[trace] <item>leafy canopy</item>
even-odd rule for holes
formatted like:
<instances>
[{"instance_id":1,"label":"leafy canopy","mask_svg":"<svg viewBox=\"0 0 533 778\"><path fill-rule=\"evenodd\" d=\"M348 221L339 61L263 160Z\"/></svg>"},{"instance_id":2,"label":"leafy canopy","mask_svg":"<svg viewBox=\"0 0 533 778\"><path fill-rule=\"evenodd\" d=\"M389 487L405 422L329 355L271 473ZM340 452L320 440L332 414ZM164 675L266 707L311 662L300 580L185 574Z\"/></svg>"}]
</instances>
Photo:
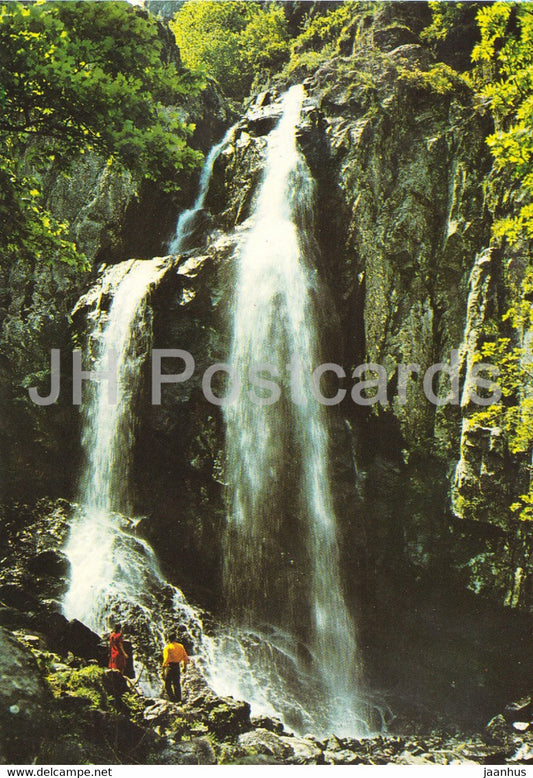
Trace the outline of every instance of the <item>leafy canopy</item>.
<instances>
[{"instance_id":1,"label":"leafy canopy","mask_svg":"<svg viewBox=\"0 0 533 778\"><path fill-rule=\"evenodd\" d=\"M41 137L48 141L47 150L53 145L55 156L64 156L91 148L114 156L128 166L152 177L170 176L177 168L197 163L197 154L186 146L186 139L192 128L179 119L176 110L170 107L184 95L197 90L200 84L188 71L178 69L164 53L156 21L124 2L48 2L29 5L10 3L0 5L0 131L23 138Z\"/></svg>"},{"instance_id":2,"label":"leafy canopy","mask_svg":"<svg viewBox=\"0 0 533 778\"><path fill-rule=\"evenodd\" d=\"M187 0L178 12L171 23L184 63L190 68L201 69L217 81L226 95L240 99L247 96L255 77L278 69L289 56L289 36L285 14L281 4L256 2L249 0Z\"/></svg>"},{"instance_id":3,"label":"leafy canopy","mask_svg":"<svg viewBox=\"0 0 533 778\"><path fill-rule=\"evenodd\" d=\"M533 238L533 156L533 136L531 129L533 122L533 6L529 3L518 3L497 2L480 10L477 17L482 39L473 51L472 58L478 67L477 77L481 83L481 94L489 102L497 130L487 139L498 171L509 180L521 183L530 199L521 206L517 215L498 221L495 226L495 234L515 242L524 234L529 238Z\"/></svg>"},{"instance_id":4,"label":"leafy canopy","mask_svg":"<svg viewBox=\"0 0 533 778\"><path fill-rule=\"evenodd\" d=\"M185 95L198 92L202 85L199 77L176 65L177 57L170 57L159 34L157 22L144 12L124 2L40 2L29 4L0 2L0 179L2 184L0 198L0 249L45 257L54 245L63 252L63 259L73 259L73 247L64 238L64 230L44 209L38 172L53 163L57 167L67 167L78 155L92 150L129 168L140 176L157 180L168 189L176 188L176 171L198 165L201 155L186 144L193 127L182 120L174 106Z\"/></svg>"}]
</instances>

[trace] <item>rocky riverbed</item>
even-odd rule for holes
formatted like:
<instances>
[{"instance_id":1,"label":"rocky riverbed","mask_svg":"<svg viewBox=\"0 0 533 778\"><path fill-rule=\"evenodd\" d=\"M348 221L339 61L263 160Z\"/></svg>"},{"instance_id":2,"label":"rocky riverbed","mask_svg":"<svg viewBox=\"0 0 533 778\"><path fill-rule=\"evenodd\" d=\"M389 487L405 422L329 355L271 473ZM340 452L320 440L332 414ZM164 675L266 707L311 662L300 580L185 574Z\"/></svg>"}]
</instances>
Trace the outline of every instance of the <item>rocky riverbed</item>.
<instances>
[{"instance_id":1,"label":"rocky riverbed","mask_svg":"<svg viewBox=\"0 0 533 778\"><path fill-rule=\"evenodd\" d=\"M508 707L490 721L482 732L461 732L449 722L433 729L424 729L420 723L399 718L391 722L390 731L362 739L340 738L333 733L328 738L319 739L311 735L299 736L286 730L278 719L252 715L248 702L215 695L194 664L183 677L183 704L172 703L161 697L144 697L133 684L122 679L116 684L116 674L99 666L96 659L85 659L66 648L58 654L49 650L50 639L43 631L0 627L0 720L1 726L0 763L106 764L390 764L418 765L431 764L533 764L533 734L530 730L532 703L530 697ZM63 631L66 637L83 634L82 645L90 646L90 630L72 621ZM2 607L0 618L14 618L14 611Z\"/></svg>"},{"instance_id":2,"label":"rocky riverbed","mask_svg":"<svg viewBox=\"0 0 533 778\"><path fill-rule=\"evenodd\" d=\"M17 505L16 516L8 511L3 517L0 584L0 756L2 763L34 763L261 764L526 764L533 761L532 697L510 704L476 732L447 719L435 720L434 714L413 711L395 700L384 731L364 739L342 738L335 735L320 739L312 735L299 736L287 730L278 719L253 715L247 701L218 696L211 690L195 661L183 678L184 704L174 704L160 696L145 697L134 684L115 685L113 675L106 670L106 651L100 637L78 621L69 621L61 614L59 600L67 584L68 565L60 550L65 537L73 506L65 500L43 501L33 509ZM20 512L25 514L24 530L20 530Z\"/></svg>"}]
</instances>

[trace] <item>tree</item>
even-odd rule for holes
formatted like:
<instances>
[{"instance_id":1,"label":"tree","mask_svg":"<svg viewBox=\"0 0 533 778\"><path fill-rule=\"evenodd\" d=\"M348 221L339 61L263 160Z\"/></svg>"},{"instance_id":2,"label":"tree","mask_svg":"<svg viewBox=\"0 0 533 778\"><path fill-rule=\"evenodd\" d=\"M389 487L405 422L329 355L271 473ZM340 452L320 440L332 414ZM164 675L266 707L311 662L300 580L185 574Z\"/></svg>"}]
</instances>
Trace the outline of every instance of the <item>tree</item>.
<instances>
[{"instance_id":1,"label":"tree","mask_svg":"<svg viewBox=\"0 0 533 778\"><path fill-rule=\"evenodd\" d=\"M264 3L247 0L228 0L221 2L214 0L187 0L170 23L185 64L191 68L201 69L216 80L226 95L241 99L247 95L256 75L277 69L288 57L289 51L287 23L283 9L278 3Z\"/></svg>"},{"instance_id":2,"label":"tree","mask_svg":"<svg viewBox=\"0 0 533 778\"><path fill-rule=\"evenodd\" d=\"M506 238L511 242L515 242L522 236L533 238L533 139L531 131L533 120L533 8L530 3L517 3L497 2L479 11L478 22L481 34L481 42L474 48L472 57L477 66L476 76L482 96L490 105L495 122L496 130L487 140L494 157L496 169L510 182L519 182L527 196L517 213L495 223L495 235Z\"/></svg>"},{"instance_id":3,"label":"tree","mask_svg":"<svg viewBox=\"0 0 533 778\"><path fill-rule=\"evenodd\" d=\"M73 247L64 238L64 229L43 209L39 172L52 162L57 166L67 167L79 155L92 150L117 161L143 177L157 180L167 189L176 188L176 171L197 166L202 156L186 144L193 127L182 120L175 105L186 95L198 92L202 85L198 76L177 65L179 55L169 56L159 33L158 23L145 12L121 2L39 2L28 4L0 3L0 175L3 185L0 200L0 218L3 224L0 239L0 248L10 252L16 249L31 256L49 255L51 246L61 249L63 258L73 259Z\"/></svg>"}]
</instances>

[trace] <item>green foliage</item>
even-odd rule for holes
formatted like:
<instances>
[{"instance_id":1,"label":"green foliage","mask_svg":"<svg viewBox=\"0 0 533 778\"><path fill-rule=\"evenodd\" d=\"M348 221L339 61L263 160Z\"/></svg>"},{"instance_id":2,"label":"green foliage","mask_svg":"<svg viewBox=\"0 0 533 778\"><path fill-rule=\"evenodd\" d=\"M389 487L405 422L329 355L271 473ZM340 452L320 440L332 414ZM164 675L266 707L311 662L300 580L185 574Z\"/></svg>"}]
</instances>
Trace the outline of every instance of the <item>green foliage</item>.
<instances>
[{"instance_id":1,"label":"green foliage","mask_svg":"<svg viewBox=\"0 0 533 778\"><path fill-rule=\"evenodd\" d=\"M519 182L529 197L529 202L525 199L517 214L495 223L495 235L515 243L522 236L533 237L533 139L531 131L533 120L533 7L528 3L518 3L497 2L479 11L478 22L481 34L481 41L473 50L472 59L477 65L475 76L482 96L490 105L497 129L487 140L494 158L496 169L510 181Z\"/></svg>"},{"instance_id":2,"label":"green foliage","mask_svg":"<svg viewBox=\"0 0 533 778\"><path fill-rule=\"evenodd\" d=\"M18 139L42 138L42 143L32 148L33 154L53 153L55 160L67 162L70 155L91 149L116 157L130 168L154 178L169 178L181 167L197 164L198 156L185 145L192 128L179 119L176 111L169 107L182 96L198 89L199 81L186 71L179 72L173 62L164 60L163 49L155 21L124 3L108 2L48 2L35 4L5 3L0 5L1 101L0 131Z\"/></svg>"},{"instance_id":3,"label":"green foliage","mask_svg":"<svg viewBox=\"0 0 533 778\"><path fill-rule=\"evenodd\" d=\"M202 156L187 146L187 140L194 128L180 118L174 105L185 95L198 92L202 85L201 80L184 69L179 69L164 50L156 22L145 13L125 3L111 2L68 2L0 3L0 190L0 252L4 258L10 255L44 261L54 258L73 263L81 260L66 235L66 226L56 222L46 210L39 175L53 165L56 170L68 168L79 155L94 151L127 167L139 176L160 181L163 188L176 189L176 171L197 166Z\"/></svg>"},{"instance_id":4,"label":"green foliage","mask_svg":"<svg viewBox=\"0 0 533 778\"><path fill-rule=\"evenodd\" d=\"M472 415L469 420L469 426L499 427L504 431L510 453L514 455L527 455L530 462L533 449L533 356L530 338L533 331L533 309L530 300L533 290L533 269L530 269L523 280L521 295L505 314L503 320L511 325L516 334L516 339L521 345L514 345L511 338L503 337L484 343L476 357L477 362L485 361L495 365L500 371L499 385L502 392L501 400ZM530 472L531 485L529 493L520 495L519 499L509 507L520 520L533 520L533 472Z\"/></svg>"},{"instance_id":5,"label":"green foliage","mask_svg":"<svg viewBox=\"0 0 533 778\"><path fill-rule=\"evenodd\" d=\"M415 67L405 67L400 69L399 80L416 89L425 90L433 92L442 95L451 94L463 89L468 89L468 83L460 74L448 65L444 63L436 63L430 67L428 71L423 71Z\"/></svg>"},{"instance_id":6,"label":"green foliage","mask_svg":"<svg viewBox=\"0 0 533 778\"><path fill-rule=\"evenodd\" d=\"M279 68L288 56L288 33L285 15L281 4L231 0L222 3L217 0L188 0L180 9L171 23L183 60L188 67L203 71L216 80L226 95L240 99L247 95L254 80L259 74L267 74Z\"/></svg>"},{"instance_id":7,"label":"green foliage","mask_svg":"<svg viewBox=\"0 0 533 778\"><path fill-rule=\"evenodd\" d=\"M470 3L460 2L444 2L440 1L431 1L428 3L432 16L431 24L421 32L421 39L430 42L442 41L446 38L453 26L462 21Z\"/></svg>"},{"instance_id":8,"label":"green foliage","mask_svg":"<svg viewBox=\"0 0 533 778\"><path fill-rule=\"evenodd\" d=\"M173 737L182 740L188 740L194 737L205 735L208 733L208 726L204 723L186 716L177 716L172 722L169 728L169 731Z\"/></svg>"},{"instance_id":9,"label":"green foliage","mask_svg":"<svg viewBox=\"0 0 533 778\"><path fill-rule=\"evenodd\" d=\"M26 173L21 159L5 153L12 146L8 138L4 151L0 151L0 223L2 227L0 245L3 254L17 256L22 259L32 259L47 264L57 260L84 268L86 263L85 257L77 251L76 246L67 236L68 225L58 222L46 209L43 202L42 185L38 178Z\"/></svg>"},{"instance_id":10,"label":"green foliage","mask_svg":"<svg viewBox=\"0 0 533 778\"><path fill-rule=\"evenodd\" d=\"M102 679L104 670L96 665L90 665L77 669L71 669L50 673L46 678L55 697L59 698L68 693L87 700L89 706L96 709L107 709L109 705L109 697L103 686Z\"/></svg>"},{"instance_id":11,"label":"green foliage","mask_svg":"<svg viewBox=\"0 0 533 778\"><path fill-rule=\"evenodd\" d=\"M335 55L338 51L339 42L345 34L348 26L353 20L355 10L359 8L360 3L350 0L326 13L308 17L301 32L291 45L291 57L286 69L287 75L298 69L303 69L308 72L316 68L319 64Z\"/></svg>"}]
</instances>

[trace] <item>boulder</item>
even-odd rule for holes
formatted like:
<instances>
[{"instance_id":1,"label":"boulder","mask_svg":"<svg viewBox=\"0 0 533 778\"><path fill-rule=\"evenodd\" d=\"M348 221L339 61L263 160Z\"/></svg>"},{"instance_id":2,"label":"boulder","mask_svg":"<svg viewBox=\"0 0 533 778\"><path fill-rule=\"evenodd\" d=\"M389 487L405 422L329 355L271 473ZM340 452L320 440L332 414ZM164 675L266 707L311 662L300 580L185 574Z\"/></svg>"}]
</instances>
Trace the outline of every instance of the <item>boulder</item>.
<instances>
[{"instance_id":1,"label":"boulder","mask_svg":"<svg viewBox=\"0 0 533 778\"><path fill-rule=\"evenodd\" d=\"M323 762L321 749L313 742L304 738L294 736L292 737L282 736L280 740L291 748L292 754L290 761L293 764L318 764Z\"/></svg>"},{"instance_id":2,"label":"boulder","mask_svg":"<svg viewBox=\"0 0 533 778\"><path fill-rule=\"evenodd\" d=\"M229 736L234 737L250 727L250 707L249 703L235 700L231 697L227 698L221 698L219 703L210 710L206 722L209 728L217 737L224 738Z\"/></svg>"},{"instance_id":3,"label":"boulder","mask_svg":"<svg viewBox=\"0 0 533 778\"><path fill-rule=\"evenodd\" d=\"M91 730L90 734L92 739L98 742L112 744L114 750L124 752L129 754L137 749L146 750L151 742L157 742L157 736L148 729L137 725L125 715L98 710L92 710L89 718Z\"/></svg>"},{"instance_id":4,"label":"boulder","mask_svg":"<svg viewBox=\"0 0 533 778\"><path fill-rule=\"evenodd\" d=\"M208 738L198 737L186 742L181 742L177 743L170 741L164 749L155 755L150 756L149 761L150 764L164 765L201 765L203 764L212 765L216 764L216 757Z\"/></svg>"},{"instance_id":5,"label":"boulder","mask_svg":"<svg viewBox=\"0 0 533 778\"><path fill-rule=\"evenodd\" d=\"M64 646L67 651L71 651L76 657L80 657L86 659L95 659L104 664L105 656L105 650L102 645L102 641L100 637L81 622L74 618L67 624Z\"/></svg>"},{"instance_id":6,"label":"boulder","mask_svg":"<svg viewBox=\"0 0 533 778\"><path fill-rule=\"evenodd\" d=\"M505 706L503 713L504 718L508 722L526 722L531 720L533 713L533 703L531 695Z\"/></svg>"},{"instance_id":7,"label":"boulder","mask_svg":"<svg viewBox=\"0 0 533 778\"><path fill-rule=\"evenodd\" d=\"M492 718L486 726L485 733L485 738L488 743L506 746L512 738L512 732L502 713L498 715Z\"/></svg>"},{"instance_id":8,"label":"boulder","mask_svg":"<svg viewBox=\"0 0 533 778\"><path fill-rule=\"evenodd\" d=\"M176 717L178 709L176 704L162 699L158 699L144 709L143 716L144 721L148 722L153 726L159 725L168 726L172 719Z\"/></svg>"},{"instance_id":9,"label":"boulder","mask_svg":"<svg viewBox=\"0 0 533 778\"><path fill-rule=\"evenodd\" d=\"M285 742L286 739L282 738L278 735L265 729L260 728L241 734L238 739L238 744L249 756L253 756L257 755L271 757L278 763L286 763L294 754L292 747Z\"/></svg>"},{"instance_id":10,"label":"boulder","mask_svg":"<svg viewBox=\"0 0 533 778\"><path fill-rule=\"evenodd\" d=\"M278 719L260 715L252 715L250 721L253 728L261 728L278 734L282 734L284 730L283 723Z\"/></svg>"},{"instance_id":11,"label":"boulder","mask_svg":"<svg viewBox=\"0 0 533 778\"><path fill-rule=\"evenodd\" d=\"M35 660L29 649L24 646L8 631L0 627L0 751L10 763L31 763L38 751L39 745L49 726L47 711L52 701L50 693L41 676Z\"/></svg>"}]
</instances>

